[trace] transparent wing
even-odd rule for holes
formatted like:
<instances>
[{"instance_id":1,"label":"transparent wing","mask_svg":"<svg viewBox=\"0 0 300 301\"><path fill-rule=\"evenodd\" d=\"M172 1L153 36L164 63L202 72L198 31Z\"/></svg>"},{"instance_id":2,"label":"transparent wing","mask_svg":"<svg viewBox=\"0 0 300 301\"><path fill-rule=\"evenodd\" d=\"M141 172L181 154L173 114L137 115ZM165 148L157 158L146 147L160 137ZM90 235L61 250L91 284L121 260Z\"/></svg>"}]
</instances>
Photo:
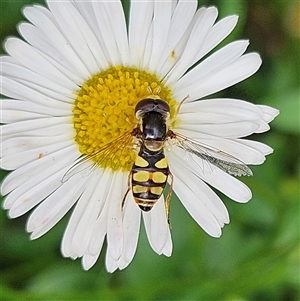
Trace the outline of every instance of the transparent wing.
<instances>
[{"instance_id":1,"label":"transparent wing","mask_svg":"<svg viewBox=\"0 0 300 301\"><path fill-rule=\"evenodd\" d=\"M133 136L131 132L123 135L108 143L102 147L90 154L81 156L67 171L62 178L62 182L65 182L69 179L76 174L80 173L82 176L86 176L90 174L92 170L98 166L106 167L107 166L114 167L118 168L119 160L123 153L128 153L128 148L134 148L136 144Z\"/></svg>"},{"instance_id":2,"label":"transparent wing","mask_svg":"<svg viewBox=\"0 0 300 301\"><path fill-rule=\"evenodd\" d=\"M238 176L252 176L253 174L251 170L248 166L238 159L231 155L216 148L200 143L182 135L174 132L173 133L170 138L172 139L173 144L174 144L188 152L214 165L227 173L231 175Z\"/></svg>"}]
</instances>

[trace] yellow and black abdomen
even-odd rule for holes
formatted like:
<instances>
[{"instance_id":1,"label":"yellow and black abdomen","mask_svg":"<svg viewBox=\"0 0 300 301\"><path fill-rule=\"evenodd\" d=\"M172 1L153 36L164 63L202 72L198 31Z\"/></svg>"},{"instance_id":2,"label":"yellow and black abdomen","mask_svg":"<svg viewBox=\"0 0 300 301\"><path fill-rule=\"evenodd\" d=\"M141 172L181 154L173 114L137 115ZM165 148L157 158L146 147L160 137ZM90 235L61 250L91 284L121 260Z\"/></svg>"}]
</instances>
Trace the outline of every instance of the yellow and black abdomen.
<instances>
[{"instance_id":1,"label":"yellow and black abdomen","mask_svg":"<svg viewBox=\"0 0 300 301\"><path fill-rule=\"evenodd\" d=\"M131 177L131 183L133 196L136 202L143 211L147 211L151 210L153 206L158 200L161 196L163 192L166 185L167 180L169 173L169 168L164 153L163 148L158 151L154 152L149 151L144 145L142 145L132 168Z\"/></svg>"}]
</instances>

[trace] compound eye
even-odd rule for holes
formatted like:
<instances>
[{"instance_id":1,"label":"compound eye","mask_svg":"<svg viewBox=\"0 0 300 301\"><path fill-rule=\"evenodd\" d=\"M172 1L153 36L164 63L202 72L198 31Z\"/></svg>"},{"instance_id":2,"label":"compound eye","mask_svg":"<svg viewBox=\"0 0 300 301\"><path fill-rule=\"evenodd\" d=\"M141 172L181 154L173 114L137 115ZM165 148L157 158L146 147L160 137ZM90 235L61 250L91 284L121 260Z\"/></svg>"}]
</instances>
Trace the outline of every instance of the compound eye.
<instances>
[{"instance_id":1,"label":"compound eye","mask_svg":"<svg viewBox=\"0 0 300 301\"><path fill-rule=\"evenodd\" d=\"M155 105L155 112L157 109L157 111L169 113L170 112L170 108L167 102L157 99L159 100L156 100L154 101Z\"/></svg>"},{"instance_id":2,"label":"compound eye","mask_svg":"<svg viewBox=\"0 0 300 301\"><path fill-rule=\"evenodd\" d=\"M169 107L168 103L160 99L152 99L148 98L150 99L144 99L139 102L136 106L135 111L135 113L139 115L144 113L152 111L162 113L162 114L171 112L170 111L170 107Z\"/></svg>"},{"instance_id":3,"label":"compound eye","mask_svg":"<svg viewBox=\"0 0 300 301\"><path fill-rule=\"evenodd\" d=\"M143 100L142 100L136 105L135 109L135 113L137 113L139 111L144 111L142 112L146 111L145 112L152 110L153 105L153 101L155 100L152 99L145 99Z\"/></svg>"}]
</instances>

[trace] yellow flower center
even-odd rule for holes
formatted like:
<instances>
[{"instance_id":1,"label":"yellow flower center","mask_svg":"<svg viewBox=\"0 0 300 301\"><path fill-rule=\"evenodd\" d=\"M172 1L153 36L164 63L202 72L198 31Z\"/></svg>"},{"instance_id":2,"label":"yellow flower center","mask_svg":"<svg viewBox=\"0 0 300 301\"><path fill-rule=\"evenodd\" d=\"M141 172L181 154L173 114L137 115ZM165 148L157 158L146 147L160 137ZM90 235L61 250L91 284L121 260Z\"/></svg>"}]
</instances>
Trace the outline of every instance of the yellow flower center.
<instances>
[{"instance_id":1,"label":"yellow flower center","mask_svg":"<svg viewBox=\"0 0 300 301\"><path fill-rule=\"evenodd\" d=\"M75 100L73 112L73 121L76 132L75 140L79 147L79 151L84 155L90 155L91 159L103 168L109 168L113 170L129 171L134 163L135 156L133 139L127 139L128 144L124 145L123 139L115 140L130 132L136 127L138 121L135 116L135 107L139 101L153 94L158 96L169 104L171 118L174 116L176 108L176 101L171 98L171 90L160 81L155 74L129 67L117 66L98 73L86 81L78 92ZM114 143L112 148L106 148L109 143Z\"/></svg>"}]
</instances>

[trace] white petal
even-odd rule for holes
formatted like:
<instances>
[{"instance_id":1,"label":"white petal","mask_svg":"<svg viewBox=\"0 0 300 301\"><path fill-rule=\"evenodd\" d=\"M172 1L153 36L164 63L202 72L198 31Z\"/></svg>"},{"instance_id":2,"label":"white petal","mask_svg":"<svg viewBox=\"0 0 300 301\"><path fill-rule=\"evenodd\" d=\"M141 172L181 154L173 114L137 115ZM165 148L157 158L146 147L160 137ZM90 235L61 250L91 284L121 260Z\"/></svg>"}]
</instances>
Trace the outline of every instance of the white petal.
<instances>
[{"instance_id":1,"label":"white petal","mask_svg":"<svg viewBox=\"0 0 300 301\"><path fill-rule=\"evenodd\" d=\"M219 237L221 234L221 229L219 224L216 218L210 210L205 206L209 201L208 196L204 194L204 193L200 196L193 191L190 187L192 180L188 179L191 173L183 167L185 165L181 165L176 164L177 162L173 161L171 167L176 179L174 183L174 190L176 194L179 198L189 213L198 224L210 235L214 237ZM204 204L201 199L201 198L205 197Z\"/></svg>"},{"instance_id":2,"label":"white petal","mask_svg":"<svg viewBox=\"0 0 300 301\"><path fill-rule=\"evenodd\" d=\"M192 171L204 181L210 185L214 187L226 195L233 200L242 203L248 202L252 196L251 190L243 183L236 178L228 174L217 167L213 165L208 162L203 160L196 156L187 156L184 151L178 148L174 148L172 151L176 152L177 156L183 159L184 165L188 166Z\"/></svg>"},{"instance_id":3,"label":"white petal","mask_svg":"<svg viewBox=\"0 0 300 301\"><path fill-rule=\"evenodd\" d=\"M49 116L66 116L70 114L70 108L66 109L67 110L62 110L58 108L52 108L41 105L24 100L8 99L1 99L1 109L4 110L20 110L24 112L29 112L46 115Z\"/></svg>"},{"instance_id":4,"label":"white petal","mask_svg":"<svg viewBox=\"0 0 300 301\"><path fill-rule=\"evenodd\" d=\"M255 73L259 68L261 64L260 56L256 53L250 53L240 57L233 63L215 72L202 81L193 85L191 85L185 89L182 89L174 94L174 98L178 99L182 99L189 95L188 101L192 101L209 95L217 92L233 85L249 77Z\"/></svg>"},{"instance_id":5,"label":"white petal","mask_svg":"<svg viewBox=\"0 0 300 301\"><path fill-rule=\"evenodd\" d=\"M167 221L166 213L164 203L164 197L162 196L157 203L153 207L150 212L143 212L144 223L149 243L154 251L160 255L167 242L168 238L169 227Z\"/></svg>"},{"instance_id":6,"label":"white petal","mask_svg":"<svg viewBox=\"0 0 300 301\"><path fill-rule=\"evenodd\" d=\"M40 129L49 127L54 125L58 125L66 123L70 123L71 118L69 117L47 117L45 118L41 118L34 120L29 120L8 124L1 126L2 134L3 135L8 135L16 133L26 132L30 130L33 130L37 128L41 128Z\"/></svg>"},{"instance_id":7,"label":"white petal","mask_svg":"<svg viewBox=\"0 0 300 301\"><path fill-rule=\"evenodd\" d=\"M250 115L248 118L243 118L237 114L232 114L231 115L229 111L223 111L222 113L214 112L208 112L204 110L202 112L186 113L178 115L178 122L182 123L183 124L196 125L217 124L223 124L249 120L254 120L258 123L260 122L260 118L255 118L256 116L255 117L254 115L252 119Z\"/></svg>"},{"instance_id":8,"label":"white petal","mask_svg":"<svg viewBox=\"0 0 300 301\"><path fill-rule=\"evenodd\" d=\"M109 59L108 63L114 65L118 65L123 64L120 50L125 52L123 58L126 62L128 53L126 46L126 42L124 38L125 32L125 21L123 11L120 2L111 4L103 2L97 1L92 2L98 24L99 29L103 37L103 42L108 50ZM118 37L114 34L120 34L120 41L118 41ZM113 21L110 14L114 15Z\"/></svg>"},{"instance_id":9,"label":"white petal","mask_svg":"<svg viewBox=\"0 0 300 301\"><path fill-rule=\"evenodd\" d=\"M143 53L142 62L139 66L139 69L149 69L149 65L152 55L153 40L154 30L154 24L152 23L149 30L146 42L145 49Z\"/></svg>"},{"instance_id":10,"label":"white petal","mask_svg":"<svg viewBox=\"0 0 300 301\"><path fill-rule=\"evenodd\" d=\"M263 118L264 114L258 106L242 100L223 98L218 99L212 99L196 101L189 103L183 103L182 107L178 115L178 123L180 123L179 128L194 129L197 131L226 137L226 130L228 137L238 137L250 135L255 132L258 133L268 130L269 126ZM236 133L234 133L234 123L236 123ZM218 129L214 126L219 126L223 129ZM244 128L240 127L244 125ZM213 132L215 128L215 134ZM243 131L247 131L244 134Z\"/></svg>"},{"instance_id":11,"label":"white petal","mask_svg":"<svg viewBox=\"0 0 300 301\"><path fill-rule=\"evenodd\" d=\"M196 141L205 146L210 146L217 149L229 154L233 156L241 161L246 164L255 164L253 165L262 164L265 160L265 155L268 154L269 148L268 148L263 152L255 147L254 148L251 144L247 145L248 140L236 139L228 139L205 134L193 131L185 130L180 130L179 133ZM246 143L242 142L246 141Z\"/></svg>"},{"instance_id":12,"label":"white petal","mask_svg":"<svg viewBox=\"0 0 300 301\"><path fill-rule=\"evenodd\" d=\"M2 60L1 65L2 71L1 69L1 74L21 82L22 81L26 85L27 82L36 84L38 86L42 87L51 91L55 91L61 95L61 97L58 96L56 99L68 102L70 102L69 100L74 98L74 93L69 89L67 89L63 86L54 82L39 74L29 69L19 65L18 63L5 62L5 60Z\"/></svg>"},{"instance_id":13,"label":"white petal","mask_svg":"<svg viewBox=\"0 0 300 301\"><path fill-rule=\"evenodd\" d=\"M13 170L18 168L30 162L41 159L43 157L70 146L74 144L74 142L70 140L68 140L68 141L55 144L49 145L43 147L22 152L21 155L19 153L8 155L0 159L0 167L6 170Z\"/></svg>"},{"instance_id":14,"label":"white petal","mask_svg":"<svg viewBox=\"0 0 300 301\"><path fill-rule=\"evenodd\" d=\"M172 254L173 246L172 242L171 233L172 232L168 231L168 236L167 241L163 249L162 250L162 254L166 255L164 256L170 257Z\"/></svg>"},{"instance_id":15,"label":"white petal","mask_svg":"<svg viewBox=\"0 0 300 301\"><path fill-rule=\"evenodd\" d=\"M42 55L43 55L50 61L55 62L54 65L64 74L71 80L76 84L80 84L83 80L82 76L81 76L79 71L76 69L76 65L73 65L69 60L69 58L64 57L59 48L55 48L51 43L50 38L41 30L33 25L24 22L19 25L18 29L21 35L25 38L27 42L40 51Z\"/></svg>"},{"instance_id":16,"label":"white petal","mask_svg":"<svg viewBox=\"0 0 300 301\"><path fill-rule=\"evenodd\" d=\"M0 123L4 124L6 123L10 123L28 120L42 118L46 117L45 115L41 114L34 113L21 111L22 110L1 110Z\"/></svg>"},{"instance_id":17,"label":"white petal","mask_svg":"<svg viewBox=\"0 0 300 301\"><path fill-rule=\"evenodd\" d=\"M268 155L272 153L273 153L273 149L267 145L257 141L248 140L244 139L238 139L238 142L258 151L259 152L260 152L264 155Z\"/></svg>"},{"instance_id":18,"label":"white petal","mask_svg":"<svg viewBox=\"0 0 300 301\"><path fill-rule=\"evenodd\" d=\"M100 62L95 59L95 53L97 57L97 50L101 52L101 48L92 32L90 31L89 27L78 11L71 2L66 0L62 2L53 1L49 1L48 5L59 26L61 31L67 39L81 61L85 66L88 70L90 74L86 74L87 78L98 71L100 66L107 67L106 61L102 59ZM96 43L96 47L94 46Z\"/></svg>"},{"instance_id":19,"label":"white petal","mask_svg":"<svg viewBox=\"0 0 300 301\"><path fill-rule=\"evenodd\" d=\"M87 186L84 192L80 197L77 203L71 216L64 234L62 241L61 247L61 251L64 257L68 257L72 256L76 254L76 258L78 256L77 254L77 250L74 251L72 245L74 234L83 215L86 207L87 206L90 199L86 196L86 195L91 193L91 189L93 189L94 188L95 182L98 178L98 174L95 173L90 176L90 181Z\"/></svg>"},{"instance_id":20,"label":"white petal","mask_svg":"<svg viewBox=\"0 0 300 301\"><path fill-rule=\"evenodd\" d=\"M192 30L188 40L186 44L185 49L180 59L171 72L167 75L167 79L166 84L171 85L175 83L186 71L187 69L199 60L198 55L199 51L203 44L203 42L209 31L212 27L217 17L218 12L215 7L211 7L206 9L202 12L198 11L196 15L197 19Z\"/></svg>"},{"instance_id":21,"label":"white petal","mask_svg":"<svg viewBox=\"0 0 300 301\"><path fill-rule=\"evenodd\" d=\"M257 122L247 121L242 121L238 122L232 122L221 124L203 124L199 125L193 124L181 124L177 126L178 131L185 130L194 131L211 135L214 135L218 137L235 138L244 137L252 134L256 132L261 128L261 124Z\"/></svg>"},{"instance_id":22,"label":"white petal","mask_svg":"<svg viewBox=\"0 0 300 301\"><path fill-rule=\"evenodd\" d=\"M29 187L29 183L33 183L33 179L39 181L43 180L43 177L46 177L58 171L62 167L63 169L65 163L70 164L75 158L79 156L76 145L73 145L69 147L48 155L37 160L29 163L17 169L12 172L6 177L2 183L1 188L1 194L4 195L19 187L21 185L27 182Z\"/></svg>"},{"instance_id":23,"label":"white petal","mask_svg":"<svg viewBox=\"0 0 300 301\"><path fill-rule=\"evenodd\" d=\"M122 254L123 246L123 234L122 217L121 206L123 195L122 190L118 188L122 186L123 181L127 181L127 179L123 178L123 172L118 172L113 175L114 179L112 185L108 194L108 198L107 202L109 202L108 214L107 221L107 241L108 247L107 249L110 254L114 260L118 260Z\"/></svg>"},{"instance_id":24,"label":"white petal","mask_svg":"<svg viewBox=\"0 0 300 301\"><path fill-rule=\"evenodd\" d=\"M206 211L208 209L213 216L219 221L223 223L229 223L229 217L228 212L225 206L221 200L212 190L209 186L204 183L199 177L186 167L184 160L174 154L170 156L170 165L174 174L176 179L179 177L184 184L190 189L197 198L194 202L196 202L198 206L199 214L201 214L204 206ZM182 202L186 202L183 199ZM176 184L176 181L173 183Z\"/></svg>"},{"instance_id":25,"label":"white petal","mask_svg":"<svg viewBox=\"0 0 300 301\"><path fill-rule=\"evenodd\" d=\"M240 120L252 120L261 118L263 115L259 107L249 102L237 99L225 98L217 98L213 99L202 100L191 102L184 102L180 110L180 114L191 113L197 112L196 113L200 114L204 111L209 112L220 114L226 114L232 116L241 116Z\"/></svg>"},{"instance_id":26,"label":"white petal","mask_svg":"<svg viewBox=\"0 0 300 301\"><path fill-rule=\"evenodd\" d=\"M106 202L104 207L96 221L95 225L94 226L88 250L88 253L93 256L97 255L101 250L104 242L105 237L107 233L107 227L108 207L108 202Z\"/></svg>"},{"instance_id":27,"label":"white petal","mask_svg":"<svg viewBox=\"0 0 300 301\"><path fill-rule=\"evenodd\" d=\"M53 99L55 100L59 100L59 101L68 103L68 105L73 104L75 96L75 94L70 97L72 98L64 96L60 92L60 90L57 90L45 88L39 85L26 80L18 79L16 79L16 81L25 87L31 88L33 90L45 96L43 97L48 97Z\"/></svg>"},{"instance_id":28,"label":"white petal","mask_svg":"<svg viewBox=\"0 0 300 301\"><path fill-rule=\"evenodd\" d=\"M43 235L49 230L67 213L77 200L80 195L84 189L85 185L85 181L79 176L77 177L75 176L68 181L64 183L52 194L41 203L33 212L30 216L27 222L27 231L32 232L31 239L35 239Z\"/></svg>"},{"instance_id":29,"label":"white petal","mask_svg":"<svg viewBox=\"0 0 300 301\"><path fill-rule=\"evenodd\" d=\"M10 218L15 218L24 214L41 202L52 193L61 186L61 180L66 169L66 168L60 170L52 175L51 175L35 185L30 185L30 186L26 183L20 186L6 197L3 207L6 209L10 209L8 214Z\"/></svg>"},{"instance_id":30,"label":"white petal","mask_svg":"<svg viewBox=\"0 0 300 301\"><path fill-rule=\"evenodd\" d=\"M111 61L110 57L110 53L105 44L105 41L102 35L101 30L99 27L97 19L95 9L94 11L93 1L83 1L85 2L80 1L76 1L75 5L83 17L86 23L88 24L92 31L95 37L96 38L101 49L100 49L99 53L101 53L101 60L104 55L103 59L107 64ZM97 60L100 61L100 59Z\"/></svg>"},{"instance_id":31,"label":"white petal","mask_svg":"<svg viewBox=\"0 0 300 301\"><path fill-rule=\"evenodd\" d=\"M242 203L246 203L252 198L252 194L250 189L242 182L236 178L232 176L217 168L215 168L212 174L207 173L200 175L203 180L223 193L231 199L237 202Z\"/></svg>"},{"instance_id":32,"label":"white petal","mask_svg":"<svg viewBox=\"0 0 300 301\"><path fill-rule=\"evenodd\" d=\"M67 134L70 137L74 137L76 133L73 132L75 132L74 127L72 124L54 124L56 125L45 127L44 127L33 129L23 130L25 131L17 133L19 132L12 131L12 133L4 136L3 134L2 141L6 141L8 139L19 137L49 137L58 136L63 134ZM13 124L8 124L11 125Z\"/></svg>"},{"instance_id":33,"label":"white petal","mask_svg":"<svg viewBox=\"0 0 300 301\"><path fill-rule=\"evenodd\" d=\"M106 268L109 273L113 273L114 271L118 269L119 266L118 261L119 260L114 259L108 249L107 249L105 261Z\"/></svg>"},{"instance_id":34,"label":"white petal","mask_svg":"<svg viewBox=\"0 0 300 301\"><path fill-rule=\"evenodd\" d=\"M100 254L100 253L99 251L96 255L84 254L84 256L82 258L82 266L84 270L89 270L96 262Z\"/></svg>"},{"instance_id":35,"label":"white petal","mask_svg":"<svg viewBox=\"0 0 300 301\"><path fill-rule=\"evenodd\" d=\"M58 25L54 19L54 16L46 9L39 6L33 7L26 7L23 12L27 19L28 19L42 31L52 45L62 54L65 59L75 66L82 79L85 79L89 77L89 73L86 67L77 55L76 51L72 48L72 44L66 39Z\"/></svg>"},{"instance_id":36,"label":"white petal","mask_svg":"<svg viewBox=\"0 0 300 301\"><path fill-rule=\"evenodd\" d=\"M123 230L124 240L123 238L124 243L123 250L121 258L124 262L129 264L132 260L136 251L138 240L139 235L140 223L141 211L133 199L131 192L130 192L128 197L125 203L124 211L123 224Z\"/></svg>"},{"instance_id":37,"label":"white petal","mask_svg":"<svg viewBox=\"0 0 300 301\"><path fill-rule=\"evenodd\" d=\"M13 79L4 76L0 76L2 87L2 93L7 96L13 98L25 100L44 106L48 109L48 107L65 111L71 113L71 104L55 99L55 92L49 93L53 95L41 94L42 86L37 89L41 91L36 90L36 85L29 84L25 85L24 82L19 82ZM63 98L64 101L70 101L68 102L74 101L64 97ZM45 92L45 90L42 91Z\"/></svg>"},{"instance_id":38,"label":"white petal","mask_svg":"<svg viewBox=\"0 0 300 301\"><path fill-rule=\"evenodd\" d=\"M131 262L132 261L125 261L122 256L118 261L118 268L121 270L126 268Z\"/></svg>"},{"instance_id":39,"label":"white petal","mask_svg":"<svg viewBox=\"0 0 300 301\"><path fill-rule=\"evenodd\" d=\"M166 42L165 47L161 56L158 66L162 66L156 71L161 75L162 79L166 74L175 64L179 60L184 49L184 45L182 45L182 42L188 39L188 33L190 32L188 29L197 8L197 1L178 1L172 16L168 38Z\"/></svg>"},{"instance_id":40,"label":"white petal","mask_svg":"<svg viewBox=\"0 0 300 301\"><path fill-rule=\"evenodd\" d=\"M74 83L70 81L67 77L56 68L37 50L35 48L16 38L10 38L6 40L5 45L4 45L7 52L15 59L20 63L28 68L33 71L39 74L43 74L45 77L54 82L59 84L63 83L64 86L72 90L74 89Z\"/></svg>"},{"instance_id":41,"label":"white petal","mask_svg":"<svg viewBox=\"0 0 300 301\"><path fill-rule=\"evenodd\" d=\"M85 205L81 213L79 220L76 221L76 229L74 232L72 240L72 251L79 257L81 257L87 252L90 241L92 238L93 229L97 218L103 208L105 201L104 199L100 199L98 194L99 190L98 186L102 186L102 190L105 190L102 185L101 178L102 178L97 169L93 174L92 172L85 190L78 201L82 201L81 208ZM70 220L70 223L75 222Z\"/></svg>"},{"instance_id":42,"label":"white petal","mask_svg":"<svg viewBox=\"0 0 300 301\"><path fill-rule=\"evenodd\" d=\"M100 177L97 171L94 177L93 182L81 197L83 204L76 211L77 218L69 222L73 224L73 232L72 245L71 247L72 251L80 257L87 253L91 255L96 255L100 253L107 229L105 223L103 226L97 233L95 231L99 224L99 219L103 219L103 215L107 214L106 205L109 201L107 198L107 193L112 181L112 177L110 173L101 171L101 175ZM91 253L91 245L95 245L95 242L98 248ZM106 221L105 217L104 221Z\"/></svg>"},{"instance_id":43,"label":"white petal","mask_svg":"<svg viewBox=\"0 0 300 301\"><path fill-rule=\"evenodd\" d=\"M30 150L35 149L42 147L67 141L73 138L74 137L70 137L68 134L61 134L63 135L58 135L51 137L18 137L9 139L0 144L1 151L1 155L2 157Z\"/></svg>"},{"instance_id":44,"label":"white petal","mask_svg":"<svg viewBox=\"0 0 300 301\"><path fill-rule=\"evenodd\" d=\"M110 28L113 30L114 34L115 42L117 45L120 57L123 65L128 65L129 63L130 58L128 41L127 35L127 31L124 12L121 2L122 1L112 2L108 1L104 1L104 5L107 13L108 19L110 23ZM110 18L110 16L114 16L114 19Z\"/></svg>"},{"instance_id":45,"label":"white petal","mask_svg":"<svg viewBox=\"0 0 300 301\"><path fill-rule=\"evenodd\" d=\"M43 200L43 198L49 196L55 189L53 188L51 191L50 187L56 187L61 186L63 176L69 166L74 158L74 154L69 156L65 160L56 163L47 168L42 165L43 169L37 174L33 175L27 179L23 181L19 181L20 185L8 195L6 197L2 206L6 209L11 209L8 216L15 217L21 213L19 212L25 212L30 209L33 205L31 204L36 204ZM12 173L7 176L7 178L13 178L17 172L17 170ZM5 187L6 181L6 177L2 185L2 191L7 187Z\"/></svg>"},{"instance_id":46,"label":"white petal","mask_svg":"<svg viewBox=\"0 0 300 301\"><path fill-rule=\"evenodd\" d=\"M129 46L131 61L131 65L138 67L142 65L143 58L147 41L149 31L151 26L154 6L154 1L131 1L130 6L129 31L128 29L129 41Z\"/></svg>"},{"instance_id":47,"label":"white petal","mask_svg":"<svg viewBox=\"0 0 300 301\"><path fill-rule=\"evenodd\" d=\"M172 2L161 2L157 1L159 2L154 2L153 26L153 44L150 50L147 46L145 51L151 51L151 58L148 66L150 70L155 71L157 67L158 63L161 58L162 52L166 44L169 32L171 20L172 6Z\"/></svg>"},{"instance_id":48,"label":"white petal","mask_svg":"<svg viewBox=\"0 0 300 301\"><path fill-rule=\"evenodd\" d=\"M238 59L245 51L249 44L248 40L241 40L239 41L235 41L225 46L219 50L214 53L194 68L187 73L174 84L174 89L179 93L180 90L192 85L197 84L203 81L209 76L213 75L214 73L227 66L228 66ZM189 97L186 101L190 101Z\"/></svg>"},{"instance_id":49,"label":"white petal","mask_svg":"<svg viewBox=\"0 0 300 301\"><path fill-rule=\"evenodd\" d=\"M102 175L98 185L94 192L94 197L98 196L99 202L99 207L97 216L93 226L89 244L87 252L92 255L97 255L100 251L102 247L107 230L107 223L109 203L110 199L109 198L109 192L114 184L112 175L110 171L106 171Z\"/></svg>"},{"instance_id":50,"label":"white petal","mask_svg":"<svg viewBox=\"0 0 300 301\"><path fill-rule=\"evenodd\" d=\"M264 115L263 114L264 121L268 123L272 121L275 117L279 115L279 110L276 109L265 105L257 105L258 108L262 111Z\"/></svg>"},{"instance_id":51,"label":"white petal","mask_svg":"<svg viewBox=\"0 0 300 301\"><path fill-rule=\"evenodd\" d=\"M198 60L205 56L208 53L222 41L232 32L236 25L238 20L238 16L236 15L232 15L227 17L226 17L217 22L209 31L206 38L203 43L203 45L198 54Z\"/></svg>"}]
</instances>

